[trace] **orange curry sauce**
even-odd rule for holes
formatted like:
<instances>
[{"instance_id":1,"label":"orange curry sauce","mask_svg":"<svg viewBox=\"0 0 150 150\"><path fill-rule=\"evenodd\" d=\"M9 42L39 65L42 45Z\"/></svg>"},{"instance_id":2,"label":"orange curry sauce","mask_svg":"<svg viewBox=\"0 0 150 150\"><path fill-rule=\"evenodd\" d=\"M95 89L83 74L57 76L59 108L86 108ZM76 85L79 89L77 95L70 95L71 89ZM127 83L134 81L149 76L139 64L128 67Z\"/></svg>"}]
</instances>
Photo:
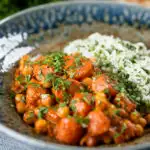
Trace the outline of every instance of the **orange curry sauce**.
<instances>
[{"instance_id":1,"label":"orange curry sauce","mask_svg":"<svg viewBox=\"0 0 150 150\"><path fill-rule=\"evenodd\" d=\"M122 143L143 135L145 126L150 122L150 115L142 116L136 109L136 104L129 100L124 94L117 91L115 87L117 83L109 77L93 64L93 60L84 57L80 54L67 55L61 52L55 52L53 53L41 56L32 61L28 55L22 57L19 63L19 67L16 69L14 79L12 86L12 91L15 92L15 98L16 110L22 116L25 123L33 126L35 130L38 134L45 134L55 138L58 142L71 145L75 145L94 146L102 144L108 144L113 143L117 144Z\"/></svg>"}]
</instances>

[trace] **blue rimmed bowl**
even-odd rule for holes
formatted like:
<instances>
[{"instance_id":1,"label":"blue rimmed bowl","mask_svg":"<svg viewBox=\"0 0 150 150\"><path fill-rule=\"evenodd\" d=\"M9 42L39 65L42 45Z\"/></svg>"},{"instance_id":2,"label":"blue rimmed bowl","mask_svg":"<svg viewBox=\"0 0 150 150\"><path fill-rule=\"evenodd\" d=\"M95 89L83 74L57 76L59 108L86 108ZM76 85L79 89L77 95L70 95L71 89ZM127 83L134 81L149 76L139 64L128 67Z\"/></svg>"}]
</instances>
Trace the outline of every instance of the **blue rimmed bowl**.
<instances>
[{"instance_id":1,"label":"blue rimmed bowl","mask_svg":"<svg viewBox=\"0 0 150 150\"><path fill-rule=\"evenodd\" d=\"M67 2L47 4L32 8L26 10L9 17L1 21L0 22L0 131L5 133L14 138L23 142L42 149L61 150L74 150L78 149L81 150L86 148L80 147L63 145L58 143L53 139L46 136L36 135L31 127L27 126L16 112L13 102L9 97L9 91L13 73L13 69L20 57L28 53L35 54L42 52L62 49L65 44L69 41L77 38L84 37L94 32L98 32L106 34L112 34L134 42L141 41L145 43L149 46L150 41L149 37L150 33L150 10L136 5L118 4L111 2L91 1L93 2L80 1L76 2ZM105 150L118 150L123 148L127 150L132 149L150 149L150 132L147 128L145 135L140 138L125 144L117 146L115 145L103 146L92 148L87 148L85 149L98 150L98 149Z\"/></svg>"}]
</instances>

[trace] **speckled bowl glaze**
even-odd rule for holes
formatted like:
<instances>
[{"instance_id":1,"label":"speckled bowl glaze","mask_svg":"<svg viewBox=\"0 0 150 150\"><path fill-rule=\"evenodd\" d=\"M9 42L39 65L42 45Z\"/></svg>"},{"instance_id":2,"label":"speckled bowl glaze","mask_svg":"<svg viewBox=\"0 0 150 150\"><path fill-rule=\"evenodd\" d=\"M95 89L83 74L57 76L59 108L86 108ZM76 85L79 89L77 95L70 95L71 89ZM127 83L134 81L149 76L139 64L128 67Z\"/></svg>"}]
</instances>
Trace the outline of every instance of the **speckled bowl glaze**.
<instances>
[{"instance_id":1,"label":"speckled bowl glaze","mask_svg":"<svg viewBox=\"0 0 150 150\"><path fill-rule=\"evenodd\" d=\"M78 34L78 32L72 32L72 29L77 26L80 28L80 33L93 32L97 29L94 26L94 31L88 31L92 28L89 27L95 22L99 23L100 22L108 24L113 24L122 25L124 24L136 27L136 30L143 28L147 28L147 32L150 27L150 10L134 5L131 6L127 4L118 4L111 2L92 1L90 2L80 1L76 2L65 2L49 4L44 5L25 10L12 16L0 21L0 90L0 131L5 133L12 137L25 143L42 149L59 150L80 150L84 149L97 150L99 149L104 150L117 150L124 149L128 150L137 149L150 149L150 133L147 129L144 136L131 142L127 143L117 146L116 145L102 146L91 148L72 146L63 145L56 142L55 140L48 137L35 134L32 128L25 124L17 113L14 107L13 101L9 97L10 85L13 74L13 72L11 69L14 65L24 54L31 53L35 54L39 52L33 49L38 47L48 39L52 42L55 43L62 41L67 41L68 38L73 39L72 37L75 33ZM53 49L50 47L49 51ZM72 27L68 27L69 24ZM103 26L105 29L105 24Z\"/></svg>"}]
</instances>

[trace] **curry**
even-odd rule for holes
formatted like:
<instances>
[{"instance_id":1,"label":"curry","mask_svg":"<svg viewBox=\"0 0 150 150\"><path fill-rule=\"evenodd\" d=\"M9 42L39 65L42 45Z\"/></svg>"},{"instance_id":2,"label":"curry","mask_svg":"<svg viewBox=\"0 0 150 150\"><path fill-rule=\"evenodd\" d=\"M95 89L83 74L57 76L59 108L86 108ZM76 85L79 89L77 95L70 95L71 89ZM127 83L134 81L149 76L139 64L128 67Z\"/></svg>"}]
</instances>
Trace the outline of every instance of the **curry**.
<instances>
[{"instance_id":1,"label":"curry","mask_svg":"<svg viewBox=\"0 0 150 150\"><path fill-rule=\"evenodd\" d=\"M144 129L150 122L150 114L141 114L136 108L136 104L132 101L122 92L118 88L118 83L111 76L104 72L98 67L94 65L95 59L90 59L83 56L79 53L71 54L69 55L62 52L55 52L50 54L42 55L34 59L33 59L28 55L23 56L20 61L18 66L15 71L14 80L12 84L12 91L15 92L15 103L17 112L22 116L25 123L32 126L37 134L44 134L55 138L58 142L71 145L78 145L91 147L96 145L113 143L118 144L128 141L141 136L144 134Z\"/></svg>"}]
</instances>

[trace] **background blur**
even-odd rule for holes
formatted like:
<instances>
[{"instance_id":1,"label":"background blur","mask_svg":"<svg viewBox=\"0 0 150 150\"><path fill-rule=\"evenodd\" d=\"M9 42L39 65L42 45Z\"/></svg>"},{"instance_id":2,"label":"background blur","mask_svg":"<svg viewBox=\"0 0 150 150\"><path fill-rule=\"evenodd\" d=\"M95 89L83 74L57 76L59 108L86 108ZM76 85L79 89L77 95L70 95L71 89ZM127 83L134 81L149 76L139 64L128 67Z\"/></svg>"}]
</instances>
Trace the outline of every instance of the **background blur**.
<instances>
[{"instance_id":1,"label":"background blur","mask_svg":"<svg viewBox=\"0 0 150 150\"><path fill-rule=\"evenodd\" d=\"M63 1L61 0L0 0L0 19L5 18L5 17L14 13L23 9L27 8L41 4L47 3L50 2ZM129 2L138 3L144 6L149 7L150 5L150 0L111 0L115 2L118 1L125 1Z\"/></svg>"},{"instance_id":2,"label":"background blur","mask_svg":"<svg viewBox=\"0 0 150 150\"><path fill-rule=\"evenodd\" d=\"M37 5L50 2L55 2L59 0L0 0L0 19L1 19L7 16L23 9Z\"/></svg>"}]
</instances>

